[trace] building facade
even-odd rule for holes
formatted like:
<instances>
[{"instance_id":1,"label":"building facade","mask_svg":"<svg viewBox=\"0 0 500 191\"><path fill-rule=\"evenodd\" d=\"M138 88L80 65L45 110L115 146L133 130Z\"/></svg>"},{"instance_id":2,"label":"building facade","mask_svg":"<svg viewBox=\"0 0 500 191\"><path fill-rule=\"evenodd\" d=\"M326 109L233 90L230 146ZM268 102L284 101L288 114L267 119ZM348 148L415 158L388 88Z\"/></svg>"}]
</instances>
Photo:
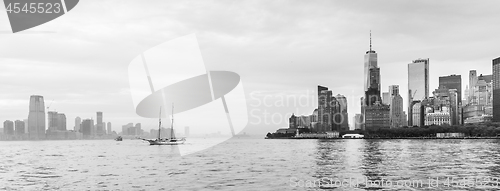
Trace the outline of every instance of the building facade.
<instances>
[{"instance_id":1,"label":"building facade","mask_svg":"<svg viewBox=\"0 0 500 191\"><path fill-rule=\"evenodd\" d=\"M493 88L493 122L500 122L500 57L492 60L493 78L492 82Z\"/></svg>"},{"instance_id":2,"label":"building facade","mask_svg":"<svg viewBox=\"0 0 500 191\"><path fill-rule=\"evenodd\" d=\"M390 86L390 93L393 93L389 96L392 98L388 99L391 101L390 105L390 110L389 114L390 118L390 127L392 128L396 128L400 127L405 126L406 117L403 110L403 99L399 93L399 86L397 85L394 85Z\"/></svg>"},{"instance_id":3,"label":"building facade","mask_svg":"<svg viewBox=\"0 0 500 191\"><path fill-rule=\"evenodd\" d=\"M408 64L408 108L408 122L410 126L416 126L414 125L420 126L421 122L414 122L414 119L419 117L420 113L417 114L413 112L419 112L419 109L414 107L414 103L415 104L420 101L421 102L429 97L429 58L425 59L420 59L414 60Z\"/></svg>"},{"instance_id":4,"label":"building facade","mask_svg":"<svg viewBox=\"0 0 500 191\"><path fill-rule=\"evenodd\" d=\"M29 138L32 139L45 139L45 109L43 96L37 95L31 95L30 98L29 110L28 119L28 128Z\"/></svg>"}]
</instances>

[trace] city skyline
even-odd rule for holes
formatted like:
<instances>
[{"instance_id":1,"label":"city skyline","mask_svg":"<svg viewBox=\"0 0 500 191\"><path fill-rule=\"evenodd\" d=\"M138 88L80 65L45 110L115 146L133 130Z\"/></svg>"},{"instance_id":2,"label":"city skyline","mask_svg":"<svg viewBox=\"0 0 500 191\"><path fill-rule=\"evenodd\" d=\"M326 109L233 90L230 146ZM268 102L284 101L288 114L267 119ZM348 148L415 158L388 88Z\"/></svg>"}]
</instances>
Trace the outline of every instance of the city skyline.
<instances>
[{"instance_id":1,"label":"city skyline","mask_svg":"<svg viewBox=\"0 0 500 191\"><path fill-rule=\"evenodd\" d=\"M221 16L213 13L228 5L224 2L210 3L206 8L210 13L202 19L182 12L196 12L205 13L205 8L173 6L167 3L150 8L152 12L135 15L142 18L130 23L130 27L114 25L129 19L116 17L104 10L102 18L83 11L91 7L105 7L102 2L82 2L70 13L53 22L38 27L32 31L54 31L56 35L50 33L9 35L1 34L2 43L0 50L4 54L0 60L3 68L0 72L1 88L5 93L0 96L0 121L28 119L29 95L44 95L46 106L52 101L51 109L65 113L67 120L67 129L73 129L76 116L86 119L95 116L96 110L105 113L105 122L112 121L114 130L130 122L141 122L145 131L155 127L157 119L143 119L135 114L129 90L126 67L132 57L149 47L182 35L197 33L201 50L208 69L215 69L235 71L244 79L249 110L264 121L264 111L282 114L282 123L253 125L251 116L246 132L266 132L275 128L287 126L288 113L296 109L290 102L284 107L251 106L258 104L249 94L258 92L271 97L268 102L273 103L283 95L302 96L307 90L314 91L317 84L321 84L331 89L334 95L341 94L347 97L349 117L359 113L359 97L363 96L363 55L369 47L368 34L371 29L373 49L377 50L381 81L381 92L387 92L388 85L399 85L407 114L407 64L416 58L430 58L429 91L437 90L440 76L462 75L462 89L464 91L469 70L476 70L477 74L492 75L491 61L499 56L495 48L499 41L495 38L500 28L492 24L499 13L493 7L499 3L493 1L480 4L440 2L415 2L405 3L365 2L353 1L341 5L333 2L318 2L310 4L295 3L278 10L276 4L266 5L260 2L254 2L263 10L257 11L246 7L244 2L233 4L238 8ZM312 104L298 109L297 115L311 113L317 105ZM243 12L248 19L233 20L229 15ZM168 19L162 18L161 25L149 24L161 21L154 14L166 14L170 9ZM218 22L235 26L230 30L220 30ZM18 79L19 74L37 76L37 80ZM145 6L139 3L123 1L131 7ZM49 41L52 45L50 51L42 49ZM8 23L7 18L4 14L0 19L0 23ZM8 25L0 25L0 30L8 30ZM111 8L118 13L131 11ZM202 22L206 24L196 27L191 26ZM293 23L290 27L279 23ZM111 23L103 18L114 19ZM317 9L313 13L306 9ZM128 27L137 28L131 31ZM267 21L259 22L259 18ZM256 97L262 101L264 97Z\"/></svg>"}]
</instances>

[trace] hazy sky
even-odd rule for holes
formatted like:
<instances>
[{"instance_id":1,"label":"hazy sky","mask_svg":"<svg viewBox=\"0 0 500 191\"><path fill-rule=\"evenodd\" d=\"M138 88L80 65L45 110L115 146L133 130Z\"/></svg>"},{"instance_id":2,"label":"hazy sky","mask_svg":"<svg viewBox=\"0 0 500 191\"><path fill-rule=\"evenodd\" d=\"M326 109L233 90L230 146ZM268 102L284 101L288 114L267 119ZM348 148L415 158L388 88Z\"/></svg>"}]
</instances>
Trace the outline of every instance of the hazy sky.
<instances>
[{"instance_id":1,"label":"hazy sky","mask_svg":"<svg viewBox=\"0 0 500 191\"><path fill-rule=\"evenodd\" d=\"M207 70L227 70L236 72L241 76L248 102L249 122L245 132L262 134L287 125L289 113L310 114L316 106L315 89L318 84L329 87L335 94L342 94L348 97L350 118L360 111L359 99L363 94L363 56L369 48L369 31L372 30L373 49L378 52L378 65L381 69L382 91L388 91L388 85L400 85L402 97L407 103L407 64L418 58L430 58L430 92L437 88L439 76L454 74L462 75L463 90L468 82L468 71L475 68L479 74L491 74L491 60L500 56L500 24L499 1L382 1L220 1L80 1L76 7L65 15L50 22L24 32L12 34L5 10L0 13L0 121L22 119L27 118L30 94L44 95L46 107L66 114L68 129L73 129L75 117L96 118L96 111L104 111L104 121L113 123L113 130L121 131L121 126L130 122L142 122L145 130L156 127L157 119L143 119L135 114L128 82L128 65L134 57L153 46L184 35L196 34Z\"/></svg>"}]
</instances>

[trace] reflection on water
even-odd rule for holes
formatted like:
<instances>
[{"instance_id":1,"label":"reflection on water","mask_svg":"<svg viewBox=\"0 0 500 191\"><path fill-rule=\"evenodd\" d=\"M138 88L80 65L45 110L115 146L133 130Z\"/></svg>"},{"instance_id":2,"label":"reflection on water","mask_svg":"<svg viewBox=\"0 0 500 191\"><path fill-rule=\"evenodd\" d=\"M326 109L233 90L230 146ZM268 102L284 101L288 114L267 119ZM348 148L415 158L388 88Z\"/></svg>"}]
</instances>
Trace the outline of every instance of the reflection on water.
<instances>
[{"instance_id":1,"label":"reflection on water","mask_svg":"<svg viewBox=\"0 0 500 191\"><path fill-rule=\"evenodd\" d=\"M498 190L500 173L500 142L496 140L364 140L360 139L332 140L275 140L253 139L233 139L206 150L179 157L178 149L193 151L203 147L205 143L218 140L190 139L186 145L170 146L150 146L144 142L136 140L125 140L121 142L106 140L10 142L0 142L0 190L320 190L324 189L345 190Z\"/></svg>"},{"instance_id":2,"label":"reflection on water","mask_svg":"<svg viewBox=\"0 0 500 191\"><path fill-rule=\"evenodd\" d=\"M500 157L499 140L493 140L393 140L369 140L354 139L348 140L317 141L316 171L309 181L313 188L325 188L340 190L419 190L423 189L432 190L492 190L500 189ZM306 180L303 185L307 187Z\"/></svg>"}]
</instances>

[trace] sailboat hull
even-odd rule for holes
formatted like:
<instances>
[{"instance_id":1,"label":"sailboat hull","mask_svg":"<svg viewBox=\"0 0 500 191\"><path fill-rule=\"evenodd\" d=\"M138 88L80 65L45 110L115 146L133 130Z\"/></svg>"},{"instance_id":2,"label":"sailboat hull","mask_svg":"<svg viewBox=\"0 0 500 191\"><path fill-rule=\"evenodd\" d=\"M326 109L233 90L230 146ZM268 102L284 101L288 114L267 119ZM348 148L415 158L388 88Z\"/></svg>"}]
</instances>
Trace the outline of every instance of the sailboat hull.
<instances>
[{"instance_id":1,"label":"sailboat hull","mask_svg":"<svg viewBox=\"0 0 500 191\"><path fill-rule=\"evenodd\" d=\"M147 140L150 144L151 145L177 145L184 144L185 141L187 141L183 138L184 139L179 139L163 140L159 140L161 141L155 140Z\"/></svg>"}]
</instances>

